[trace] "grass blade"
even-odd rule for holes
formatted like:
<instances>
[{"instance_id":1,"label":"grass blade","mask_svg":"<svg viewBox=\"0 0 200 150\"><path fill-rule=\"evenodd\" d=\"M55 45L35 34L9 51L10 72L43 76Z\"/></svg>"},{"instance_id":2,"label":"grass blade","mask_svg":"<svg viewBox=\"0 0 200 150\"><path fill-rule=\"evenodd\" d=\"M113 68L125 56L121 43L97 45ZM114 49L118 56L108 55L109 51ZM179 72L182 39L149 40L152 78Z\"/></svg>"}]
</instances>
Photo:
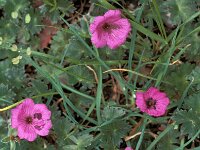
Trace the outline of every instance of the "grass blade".
<instances>
[{"instance_id":1,"label":"grass blade","mask_svg":"<svg viewBox=\"0 0 200 150\"><path fill-rule=\"evenodd\" d=\"M101 66L99 66L98 73L98 85L97 89L96 102L96 109L98 124L100 125L102 121L101 120L101 112L100 114L101 110L101 103L102 89L102 71Z\"/></svg>"},{"instance_id":2,"label":"grass blade","mask_svg":"<svg viewBox=\"0 0 200 150\"><path fill-rule=\"evenodd\" d=\"M146 150L152 150L152 149L161 138L165 136L164 135L168 133L169 131L173 129L174 126L173 125L169 125L156 139L152 142Z\"/></svg>"}]
</instances>

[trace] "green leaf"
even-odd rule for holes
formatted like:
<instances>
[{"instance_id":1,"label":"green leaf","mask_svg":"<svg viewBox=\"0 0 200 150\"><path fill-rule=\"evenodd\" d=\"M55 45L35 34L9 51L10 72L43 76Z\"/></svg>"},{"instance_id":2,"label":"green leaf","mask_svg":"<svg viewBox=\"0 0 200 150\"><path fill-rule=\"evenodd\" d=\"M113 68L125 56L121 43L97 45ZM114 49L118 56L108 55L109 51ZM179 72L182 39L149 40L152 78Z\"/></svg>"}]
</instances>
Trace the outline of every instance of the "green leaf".
<instances>
[{"instance_id":1,"label":"green leaf","mask_svg":"<svg viewBox=\"0 0 200 150\"><path fill-rule=\"evenodd\" d=\"M175 66L175 65L170 68L172 69L168 69L168 72L165 78L165 82L166 81L170 83L170 85L164 85L164 89L171 95L177 94L182 95L182 94L186 88L189 84L190 83L188 79L188 75L191 73L194 66L189 63L184 63L186 64L182 64L179 66ZM175 93L176 90L179 93Z\"/></svg>"},{"instance_id":2,"label":"green leaf","mask_svg":"<svg viewBox=\"0 0 200 150\"><path fill-rule=\"evenodd\" d=\"M82 54L87 54L85 50L85 48L83 44L74 36L69 39L69 44L66 50L65 56L69 57L73 59L73 58L78 59L79 59L84 55Z\"/></svg>"},{"instance_id":3,"label":"green leaf","mask_svg":"<svg viewBox=\"0 0 200 150\"><path fill-rule=\"evenodd\" d=\"M197 11L197 6L195 2L196 1L180 0L167 0L163 2L162 1L160 8L163 14L163 18L167 23L172 25L176 25L186 20Z\"/></svg>"},{"instance_id":4,"label":"green leaf","mask_svg":"<svg viewBox=\"0 0 200 150\"><path fill-rule=\"evenodd\" d=\"M56 148L52 145L50 145L45 141L40 138L38 138L33 142L28 142L25 140L20 141L19 145L17 142L16 145L16 150L42 150L46 149L50 150L54 150Z\"/></svg>"},{"instance_id":5,"label":"green leaf","mask_svg":"<svg viewBox=\"0 0 200 150\"><path fill-rule=\"evenodd\" d=\"M11 13L14 12L23 12L26 8L27 10L27 8L30 3L29 1L25 0L16 1L14 0L7 0L6 3L6 4L3 9L4 9L6 17L10 17L11 19Z\"/></svg>"},{"instance_id":6,"label":"green leaf","mask_svg":"<svg viewBox=\"0 0 200 150\"><path fill-rule=\"evenodd\" d=\"M200 40L200 24L198 23L194 25L192 24L188 24L190 25L186 26L184 32L183 30L185 37L188 33L189 35L189 36L183 40L182 45L189 45L189 46L186 51L185 56L187 58L193 61L196 60L194 61L199 61L200 57L200 44L199 46Z\"/></svg>"},{"instance_id":7,"label":"green leaf","mask_svg":"<svg viewBox=\"0 0 200 150\"><path fill-rule=\"evenodd\" d=\"M0 0L0 8L1 8L6 4L6 0Z\"/></svg>"},{"instance_id":8,"label":"green leaf","mask_svg":"<svg viewBox=\"0 0 200 150\"><path fill-rule=\"evenodd\" d=\"M70 132L75 126L76 125L69 120L69 119L62 116L61 115L60 113L55 106L54 106L50 108L52 112L54 112L52 117L53 127L58 141L64 144L64 139L68 137Z\"/></svg>"},{"instance_id":9,"label":"green leaf","mask_svg":"<svg viewBox=\"0 0 200 150\"><path fill-rule=\"evenodd\" d=\"M77 150L86 150L87 147L90 146L93 139L93 136L88 134L83 134L85 135L81 135L76 138L75 136L68 137L76 144L72 145L67 145L63 147L64 149Z\"/></svg>"},{"instance_id":10,"label":"green leaf","mask_svg":"<svg viewBox=\"0 0 200 150\"><path fill-rule=\"evenodd\" d=\"M20 67L16 67L16 68L14 67L12 67L10 68L5 71L4 71L7 83L12 82L12 87L10 88L18 88L18 89L22 87L22 85L23 87L22 82L26 81L25 80L24 68Z\"/></svg>"},{"instance_id":11,"label":"green leaf","mask_svg":"<svg viewBox=\"0 0 200 150\"><path fill-rule=\"evenodd\" d=\"M16 37L19 30L19 27L14 23L16 22L13 22L9 21L9 18L2 18L4 19L0 19L0 32L1 36L3 34L4 36L8 36L10 38Z\"/></svg>"},{"instance_id":12,"label":"green leaf","mask_svg":"<svg viewBox=\"0 0 200 150\"><path fill-rule=\"evenodd\" d=\"M115 50L110 50L109 48L105 47L106 48L102 48L98 50L99 54L101 57L101 59L106 60L122 60L125 56L125 52L124 48L120 47Z\"/></svg>"},{"instance_id":13,"label":"green leaf","mask_svg":"<svg viewBox=\"0 0 200 150\"><path fill-rule=\"evenodd\" d=\"M121 119L115 119L115 120L111 122L100 127L101 142L101 146L105 149L114 149L118 146L119 146L121 139L122 138L125 136L130 129L130 127L127 122Z\"/></svg>"},{"instance_id":14,"label":"green leaf","mask_svg":"<svg viewBox=\"0 0 200 150\"><path fill-rule=\"evenodd\" d=\"M29 17L30 15L31 19L28 24L27 22L26 24L26 20L24 19L25 27L26 25L28 32L29 30L32 35L39 32L40 30L41 32L42 26L38 26L42 24L41 19L42 21L41 13L38 11L33 10L35 9L29 9L28 14L29 12ZM25 18L25 14L24 17Z\"/></svg>"},{"instance_id":15,"label":"green leaf","mask_svg":"<svg viewBox=\"0 0 200 150\"><path fill-rule=\"evenodd\" d=\"M192 87L194 91L197 90L197 91L200 90L200 68L198 65L196 68L195 66L195 70L194 68L191 73L188 77L188 78L192 83Z\"/></svg>"},{"instance_id":16,"label":"green leaf","mask_svg":"<svg viewBox=\"0 0 200 150\"><path fill-rule=\"evenodd\" d=\"M78 95L74 93L71 93L69 96L69 98L77 108L83 112L85 112L86 114L87 110L86 108L89 108L92 102L91 99L86 98Z\"/></svg>"},{"instance_id":17,"label":"green leaf","mask_svg":"<svg viewBox=\"0 0 200 150\"><path fill-rule=\"evenodd\" d=\"M44 0L44 4L45 4L42 8L42 12L49 16L51 21L55 22L53 23L58 23L56 22L60 19L58 19L61 13L61 15L66 15L68 16L69 14L74 12L75 10L75 8L72 2L68 0Z\"/></svg>"},{"instance_id":18,"label":"green leaf","mask_svg":"<svg viewBox=\"0 0 200 150\"><path fill-rule=\"evenodd\" d=\"M4 143L3 140L4 139L8 136L8 130L7 132L8 128L8 125L6 119L5 121L2 114L4 113L1 113L0 116L0 129L1 127L0 134L0 142L1 148L5 146L6 148L8 145L8 143Z\"/></svg>"},{"instance_id":19,"label":"green leaf","mask_svg":"<svg viewBox=\"0 0 200 150\"><path fill-rule=\"evenodd\" d=\"M2 82L0 85L0 98L3 99L8 99L13 97L14 95L15 97L15 93L13 93L11 89L8 88L8 85L4 85Z\"/></svg>"},{"instance_id":20,"label":"green leaf","mask_svg":"<svg viewBox=\"0 0 200 150\"><path fill-rule=\"evenodd\" d=\"M71 35L62 31L58 31L54 37L53 35L53 39L51 43L51 49L50 54L55 55L53 56L58 55L61 53L64 53L64 50L68 48L69 41L68 41L71 37Z\"/></svg>"},{"instance_id":21,"label":"green leaf","mask_svg":"<svg viewBox=\"0 0 200 150\"><path fill-rule=\"evenodd\" d=\"M200 119L199 114L192 109L188 110L190 111L181 110L177 112L173 118L174 122L175 120L177 124L180 124L181 128L181 133L184 135L188 135L188 138L192 138L198 131L199 129L200 131L200 125L199 127L200 121Z\"/></svg>"},{"instance_id":22,"label":"green leaf","mask_svg":"<svg viewBox=\"0 0 200 150\"><path fill-rule=\"evenodd\" d=\"M195 94L191 95L190 96L184 99L184 108L189 109L190 109L196 113L200 115L200 93Z\"/></svg>"},{"instance_id":23,"label":"green leaf","mask_svg":"<svg viewBox=\"0 0 200 150\"><path fill-rule=\"evenodd\" d=\"M44 78L45 79L38 79L32 80L31 84L30 84L31 86L26 88L26 93L23 94L24 97L32 97L36 95L43 95L41 94L47 93L51 93L51 92L53 93L54 92L53 89L49 89L48 86L49 82ZM42 97L38 97L36 96L34 99L35 102L37 103L41 103L42 101ZM44 97L48 99L48 101L51 101L53 95L50 94L50 95L45 96L44 94L43 99Z\"/></svg>"},{"instance_id":24,"label":"green leaf","mask_svg":"<svg viewBox=\"0 0 200 150\"><path fill-rule=\"evenodd\" d=\"M115 119L119 117L123 117L121 116L125 115L125 110L121 108L108 106L106 107L105 107L102 113L102 117L104 121L107 121Z\"/></svg>"},{"instance_id":25,"label":"green leaf","mask_svg":"<svg viewBox=\"0 0 200 150\"><path fill-rule=\"evenodd\" d=\"M80 82L84 84L89 84L89 85L94 82L94 77L92 73L89 69L84 66L72 66L65 72L67 73L64 73L59 77L62 77L63 80L65 75L65 78L67 78L66 80L68 83L69 84L73 85L77 83L78 82ZM67 74L67 77L66 75Z\"/></svg>"},{"instance_id":26,"label":"green leaf","mask_svg":"<svg viewBox=\"0 0 200 150\"><path fill-rule=\"evenodd\" d=\"M162 150L160 149L165 150L173 150L177 148L179 146L175 145L180 143L180 141L178 139L180 135L179 131L175 129L173 130L171 130L163 137L162 138L159 142L157 146L156 150Z\"/></svg>"}]
</instances>

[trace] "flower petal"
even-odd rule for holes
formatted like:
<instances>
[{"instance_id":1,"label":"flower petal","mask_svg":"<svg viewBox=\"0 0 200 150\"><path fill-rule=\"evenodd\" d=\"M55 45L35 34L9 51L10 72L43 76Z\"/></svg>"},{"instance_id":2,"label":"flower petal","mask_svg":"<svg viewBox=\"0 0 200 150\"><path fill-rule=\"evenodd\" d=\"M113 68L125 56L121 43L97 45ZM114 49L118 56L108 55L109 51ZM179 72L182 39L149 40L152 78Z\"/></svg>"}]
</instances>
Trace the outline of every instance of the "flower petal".
<instances>
[{"instance_id":1,"label":"flower petal","mask_svg":"<svg viewBox=\"0 0 200 150\"><path fill-rule=\"evenodd\" d=\"M51 120L46 121L44 122L44 126L40 129L38 130L36 127L35 131L38 135L43 136L47 136L49 134L49 130L53 127L52 126Z\"/></svg>"},{"instance_id":2,"label":"flower petal","mask_svg":"<svg viewBox=\"0 0 200 150\"><path fill-rule=\"evenodd\" d=\"M19 105L22 105L21 109L21 113L28 115L32 115L34 105L35 105L32 99L28 98L27 98Z\"/></svg>"},{"instance_id":3,"label":"flower petal","mask_svg":"<svg viewBox=\"0 0 200 150\"><path fill-rule=\"evenodd\" d=\"M96 31L96 32L93 33L91 40L93 44L94 44L96 48L101 48L105 46L106 46L106 41L107 37L104 36L107 36L102 33Z\"/></svg>"},{"instance_id":4,"label":"flower petal","mask_svg":"<svg viewBox=\"0 0 200 150\"><path fill-rule=\"evenodd\" d=\"M125 150L134 150L130 147L126 147Z\"/></svg>"},{"instance_id":5,"label":"flower petal","mask_svg":"<svg viewBox=\"0 0 200 150\"><path fill-rule=\"evenodd\" d=\"M166 94L162 92L158 91L153 94L155 95L152 95L152 98L158 100L162 99L166 97Z\"/></svg>"},{"instance_id":6,"label":"flower petal","mask_svg":"<svg viewBox=\"0 0 200 150\"><path fill-rule=\"evenodd\" d=\"M111 10L107 11L104 15L105 19L109 21L110 22L116 21L117 20L121 18L121 11L119 10Z\"/></svg>"},{"instance_id":7,"label":"flower petal","mask_svg":"<svg viewBox=\"0 0 200 150\"><path fill-rule=\"evenodd\" d=\"M25 139L29 141L34 141L37 137L37 135L33 127L31 126L33 125L29 125L23 126L22 125L18 127L18 135L20 139Z\"/></svg>"},{"instance_id":8,"label":"flower petal","mask_svg":"<svg viewBox=\"0 0 200 150\"><path fill-rule=\"evenodd\" d=\"M125 43L126 39L127 38L129 33L131 30L131 26L128 20L129 19L120 19L116 21L112 24L117 27L116 29L112 29L110 33L108 34L109 38L107 40L107 45L110 47L108 48L114 49L118 47L124 43Z\"/></svg>"},{"instance_id":9,"label":"flower petal","mask_svg":"<svg viewBox=\"0 0 200 150\"><path fill-rule=\"evenodd\" d=\"M155 109L147 109L146 112L147 114L153 116L157 117L163 115L165 113L162 111L158 111Z\"/></svg>"},{"instance_id":10,"label":"flower petal","mask_svg":"<svg viewBox=\"0 0 200 150\"><path fill-rule=\"evenodd\" d=\"M11 110L11 124L12 128L17 128L19 123L18 118L19 113L21 109L22 105L18 105L17 107Z\"/></svg>"},{"instance_id":11,"label":"flower petal","mask_svg":"<svg viewBox=\"0 0 200 150\"><path fill-rule=\"evenodd\" d=\"M43 116L41 116L43 120L47 120L50 119L51 115L51 111L49 110L45 104L36 104L35 103L33 112L34 114L33 115L37 113L37 114L41 114Z\"/></svg>"},{"instance_id":12,"label":"flower petal","mask_svg":"<svg viewBox=\"0 0 200 150\"><path fill-rule=\"evenodd\" d=\"M101 16L97 16L99 17L95 17L94 21L90 24L90 32L93 33L97 30L99 30L98 27L99 27L104 23L105 19L105 17Z\"/></svg>"},{"instance_id":13,"label":"flower petal","mask_svg":"<svg viewBox=\"0 0 200 150\"><path fill-rule=\"evenodd\" d=\"M32 99L26 98L28 99L26 99L19 105L15 108L11 110L11 126L14 128L18 128L18 126L22 125L20 124L25 124L25 118L28 116L32 116L32 114L34 103Z\"/></svg>"},{"instance_id":14,"label":"flower petal","mask_svg":"<svg viewBox=\"0 0 200 150\"><path fill-rule=\"evenodd\" d=\"M151 87L146 91L146 95L147 93L152 99L153 97L153 95L158 92L159 93L160 92L157 88L153 87Z\"/></svg>"},{"instance_id":15,"label":"flower petal","mask_svg":"<svg viewBox=\"0 0 200 150\"><path fill-rule=\"evenodd\" d=\"M139 109L143 112L145 112L147 108L146 105L144 98L144 93L142 92L136 92L136 104Z\"/></svg>"}]
</instances>

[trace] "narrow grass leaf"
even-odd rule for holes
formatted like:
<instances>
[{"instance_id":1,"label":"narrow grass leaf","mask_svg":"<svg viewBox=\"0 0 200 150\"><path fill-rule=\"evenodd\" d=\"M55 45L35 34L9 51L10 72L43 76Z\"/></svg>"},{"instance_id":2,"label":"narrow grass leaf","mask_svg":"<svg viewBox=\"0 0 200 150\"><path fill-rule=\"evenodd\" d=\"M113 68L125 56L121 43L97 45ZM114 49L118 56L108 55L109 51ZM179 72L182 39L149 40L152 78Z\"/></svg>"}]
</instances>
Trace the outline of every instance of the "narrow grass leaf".
<instances>
[{"instance_id":1,"label":"narrow grass leaf","mask_svg":"<svg viewBox=\"0 0 200 150\"><path fill-rule=\"evenodd\" d=\"M101 119L101 103L102 89L102 71L101 66L99 66L98 73L98 85L97 89L96 102L96 109L98 124L100 125L102 120Z\"/></svg>"}]
</instances>

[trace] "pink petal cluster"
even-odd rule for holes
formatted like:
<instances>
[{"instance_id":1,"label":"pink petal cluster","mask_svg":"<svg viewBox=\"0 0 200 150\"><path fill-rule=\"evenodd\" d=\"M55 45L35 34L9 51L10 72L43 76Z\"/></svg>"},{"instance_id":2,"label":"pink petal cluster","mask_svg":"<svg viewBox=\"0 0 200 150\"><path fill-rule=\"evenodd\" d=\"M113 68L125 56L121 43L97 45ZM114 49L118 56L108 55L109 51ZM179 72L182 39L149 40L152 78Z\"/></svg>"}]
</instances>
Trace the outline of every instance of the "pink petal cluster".
<instances>
[{"instance_id":1,"label":"pink petal cluster","mask_svg":"<svg viewBox=\"0 0 200 150\"><path fill-rule=\"evenodd\" d=\"M109 48L114 49L118 47L124 43L125 42L128 35L131 30L131 25L127 19L121 17L121 11L119 10L109 10L102 16L95 17L94 21L91 23L90 27L90 31L92 35L91 41L95 46L97 48L101 48L107 45Z\"/></svg>"},{"instance_id":2,"label":"pink petal cluster","mask_svg":"<svg viewBox=\"0 0 200 150\"><path fill-rule=\"evenodd\" d=\"M51 114L51 110L50 112L45 104L34 104L33 100L28 98L15 108L11 110L11 127L17 129L19 138L21 139L25 139L29 141L34 141L37 137L37 135L44 136L48 135L49 131L52 126L51 119L50 121Z\"/></svg>"},{"instance_id":3,"label":"pink petal cluster","mask_svg":"<svg viewBox=\"0 0 200 150\"><path fill-rule=\"evenodd\" d=\"M134 150L130 147L126 147L125 150Z\"/></svg>"},{"instance_id":4,"label":"pink petal cluster","mask_svg":"<svg viewBox=\"0 0 200 150\"><path fill-rule=\"evenodd\" d=\"M152 116L154 116L156 117L164 115L166 111L168 104L169 106L170 101L166 94L164 92L160 92L157 88L153 87L151 87L145 92L136 92L136 104L142 112L144 112Z\"/></svg>"}]
</instances>

